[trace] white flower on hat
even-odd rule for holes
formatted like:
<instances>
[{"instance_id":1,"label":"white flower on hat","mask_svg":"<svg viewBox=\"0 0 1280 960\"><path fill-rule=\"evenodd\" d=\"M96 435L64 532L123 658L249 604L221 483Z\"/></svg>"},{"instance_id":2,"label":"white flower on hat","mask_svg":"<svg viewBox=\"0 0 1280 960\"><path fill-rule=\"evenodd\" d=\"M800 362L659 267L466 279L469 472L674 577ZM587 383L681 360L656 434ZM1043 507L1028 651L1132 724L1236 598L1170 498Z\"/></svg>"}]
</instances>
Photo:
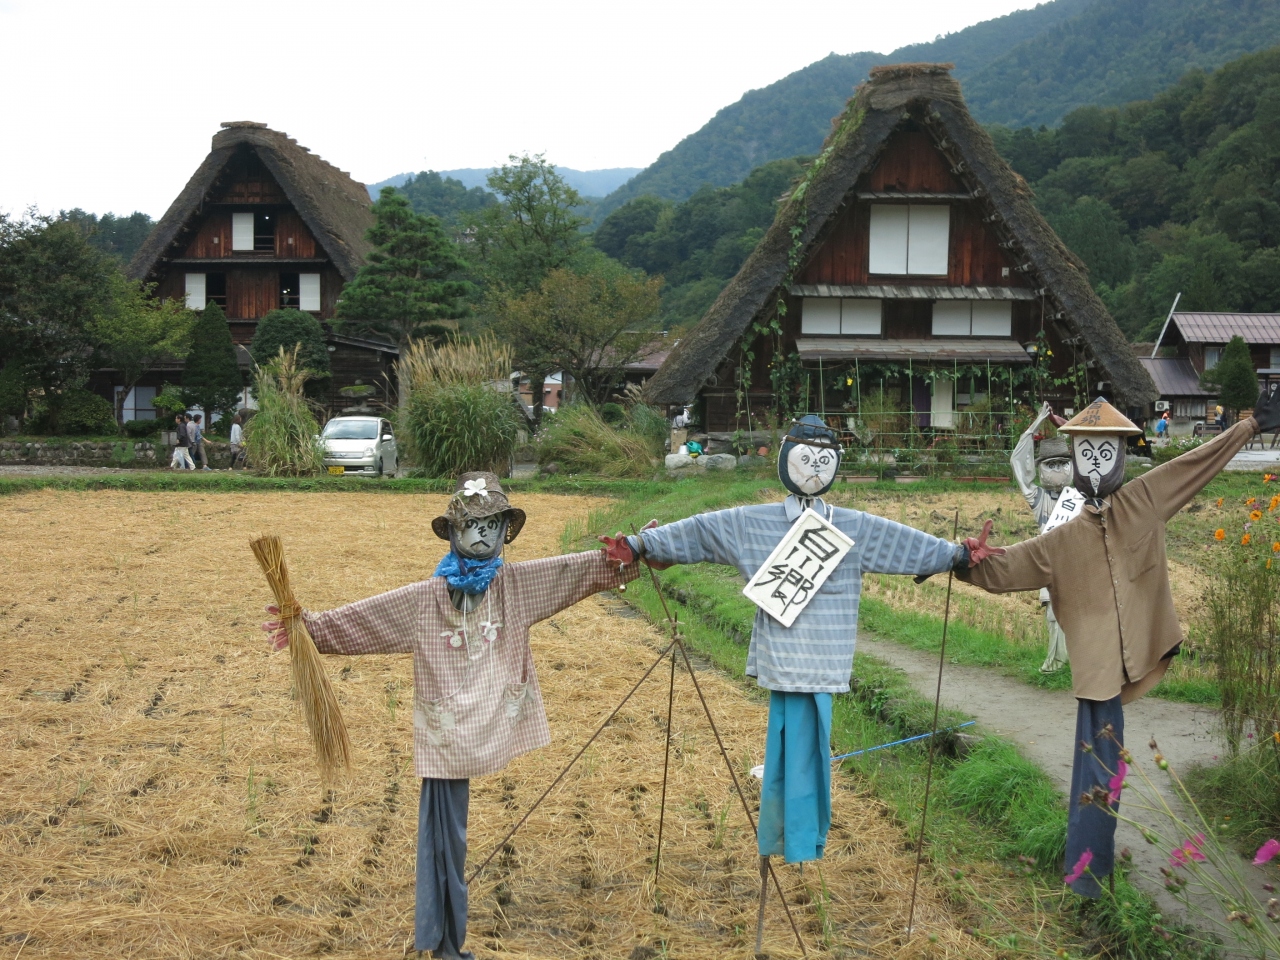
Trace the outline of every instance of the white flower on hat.
<instances>
[{"instance_id":1,"label":"white flower on hat","mask_svg":"<svg viewBox=\"0 0 1280 960\"><path fill-rule=\"evenodd\" d=\"M478 478L464 481L464 488L462 492L462 496L469 497L479 495L486 498L490 495L487 489L487 482L485 478Z\"/></svg>"}]
</instances>

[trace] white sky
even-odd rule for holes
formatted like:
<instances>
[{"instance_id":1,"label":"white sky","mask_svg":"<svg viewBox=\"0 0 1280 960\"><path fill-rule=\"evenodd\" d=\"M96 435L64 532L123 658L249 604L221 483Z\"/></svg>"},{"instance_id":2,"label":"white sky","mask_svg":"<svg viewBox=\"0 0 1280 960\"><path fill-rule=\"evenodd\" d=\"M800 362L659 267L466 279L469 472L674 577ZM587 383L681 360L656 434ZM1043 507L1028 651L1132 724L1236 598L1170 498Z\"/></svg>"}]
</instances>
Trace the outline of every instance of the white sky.
<instances>
[{"instance_id":1,"label":"white sky","mask_svg":"<svg viewBox=\"0 0 1280 960\"><path fill-rule=\"evenodd\" d=\"M159 218L209 150L210 139L224 120L257 120L282 131L365 183L406 171L492 166L512 153L545 151L552 163L579 169L647 165L749 89L765 86L831 52L887 51L1033 5L1035 0L771 0L596 0L487 0L483 3L307 0L163 0L0 0L0 130L0 212L19 213L32 204L47 212L78 206L95 213L143 211Z\"/></svg>"}]
</instances>

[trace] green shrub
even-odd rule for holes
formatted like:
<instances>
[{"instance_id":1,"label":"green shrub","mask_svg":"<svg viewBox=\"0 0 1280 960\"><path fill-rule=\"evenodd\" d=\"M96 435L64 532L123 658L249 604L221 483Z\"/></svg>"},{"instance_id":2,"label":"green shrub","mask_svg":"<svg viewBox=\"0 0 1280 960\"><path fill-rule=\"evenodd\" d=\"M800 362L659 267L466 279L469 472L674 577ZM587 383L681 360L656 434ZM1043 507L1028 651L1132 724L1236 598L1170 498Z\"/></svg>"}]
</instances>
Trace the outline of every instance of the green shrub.
<instances>
[{"instance_id":1,"label":"green shrub","mask_svg":"<svg viewBox=\"0 0 1280 960\"><path fill-rule=\"evenodd\" d=\"M165 383L162 389L152 402L153 407L163 414L169 414L167 419L171 420L173 415L186 412L188 405L186 399L181 389L173 384Z\"/></svg>"},{"instance_id":2,"label":"green shrub","mask_svg":"<svg viewBox=\"0 0 1280 960\"><path fill-rule=\"evenodd\" d=\"M319 426L304 396L307 371L299 365L297 348L287 353L282 347L275 360L258 368L255 380L255 394L259 409L244 429L244 443L249 463L257 470L270 476L304 476L318 474L323 470L323 454L317 439Z\"/></svg>"},{"instance_id":3,"label":"green shrub","mask_svg":"<svg viewBox=\"0 0 1280 960\"><path fill-rule=\"evenodd\" d=\"M1173 459L1182 454L1201 445L1205 442L1202 438L1187 437L1178 439L1172 439L1162 445L1152 445L1151 454L1153 464L1161 464Z\"/></svg>"},{"instance_id":4,"label":"green shrub","mask_svg":"<svg viewBox=\"0 0 1280 960\"><path fill-rule=\"evenodd\" d=\"M599 413L585 403L561 407L553 418L545 419L543 429L538 439L538 463L545 464L556 461L568 473L586 473L606 477L647 477L653 474L655 460L662 452L661 442L653 437L651 416L642 412L635 421L629 413L625 429L616 429L604 421ZM648 408L634 407L633 411Z\"/></svg>"},{"instance_id":5,"label":"green shrub","mask_svg":"<svg viewBox=\"0 0 1280 960\"><path fill-rule=\"evenodd\" d=\"M413 391L408 401L404 424L400 424L401 436L406 442L406 460L423 469L428 477L451 477L463 472L485 470L501 474L506 472L517 442L518 421L510 395L480 383L429 381Z\"/></svg>"},{"instance_id":6,"label":"green shrub","mask_svg":"<svg viewBox=\"0 0 1280 960\"><path fill-rule=\"evenodd\" d=\"M626 411L622 405L614 402L610 402L601 405L599 412L602 419L611 426L620 426L626 419Z\"/></svg>"},{"instance_id":7,"label":"green shrub","mask_svg":"<svg viewBox=\"0 0 1280 960\"><path fill-rule=\"evenodd\" d=\"M130 437L140 439L152 437L159 432L164 421L157 419L149 419L145 420L127 420L123 425L125 434Z\"/></svg>"},{"instance_id":8,"label":"green shrub","mask_svg":"<svg viewBox=\"0 0 1280 960\"><path fill-rule=\"evenodd\" d=\"M74 389L60 396L56 411L43 402L37 406L32 425L32 433L72 435L101 435L119 433L112 404L104 398L88 390Z\"/></svg>"},{"instance_id":9,"label":"green shrub","mask_svg":"<svg viewBox=\"0 0 1280 960\"><path fill-rule=\"evenodd\" d=\"M297 309L288 308L269 311L259 320L248 350L256 364L262 365L275 359L283 347L287 352L299 347L299 364L311 372L312 379L323 379L329 377L331 372L330 359L322 328L318 320L311 314Z\"/></svg>"}]
</instances>

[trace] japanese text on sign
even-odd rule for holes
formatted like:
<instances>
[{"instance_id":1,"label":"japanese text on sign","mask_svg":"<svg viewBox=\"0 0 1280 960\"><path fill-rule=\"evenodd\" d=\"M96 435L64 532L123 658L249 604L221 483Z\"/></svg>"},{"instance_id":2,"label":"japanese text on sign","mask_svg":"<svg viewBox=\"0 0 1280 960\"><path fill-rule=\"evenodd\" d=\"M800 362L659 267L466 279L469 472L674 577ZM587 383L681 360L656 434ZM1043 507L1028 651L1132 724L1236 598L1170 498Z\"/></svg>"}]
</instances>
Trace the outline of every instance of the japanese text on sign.
<instances>
[{"instance_id":1,"label":"japanese text on sign","mask_svg":"<svg viewBox=\"0 0 1280 960\"><path fill-rule=\"evenodd\" d=\"M854 545L852 540L818 513L811 508L804 511L743 590L744 594L777 621L789 627L799 615Z\"/></svg>"}]
</instances>

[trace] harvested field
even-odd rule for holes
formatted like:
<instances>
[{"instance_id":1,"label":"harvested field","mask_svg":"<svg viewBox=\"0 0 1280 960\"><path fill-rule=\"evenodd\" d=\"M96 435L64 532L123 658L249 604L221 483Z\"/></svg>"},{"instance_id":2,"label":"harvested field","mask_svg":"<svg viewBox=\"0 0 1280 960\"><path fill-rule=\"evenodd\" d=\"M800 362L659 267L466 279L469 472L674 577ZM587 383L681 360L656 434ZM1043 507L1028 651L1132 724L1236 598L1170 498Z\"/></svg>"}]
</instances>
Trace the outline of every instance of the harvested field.
<instances>
[{"instance_id":1,"label":"harvested field","mask_svg":"<svg viewBox=\"0 0 1280 960\"><path fill-rule=\"evenodd\" d=\"M160 494L46 491L0 499L5 550L0 559L0 741L8 759L0 773L0 945L23 958L401 957L411 952L417 787L411 766L412 674L408 656L327 660L351 736L356 766L325 795L290 691L286 656L268 653L257 623L269 593L246 544L254 533L281 533L300 600L316 609L336 605L430 575L444 548L428 528L444 497L367 494ZM660 912L655 911L652 863L661 782L668 674L664 664L624 709L566 780L473 886L469 945L481 957L749 957L753 944L757 881L754 845L688 678L677 675ZM913 865L904 834L877 800L838 780L828 857L822 867L779 871L811 953L847 957L983 957L984 949L959 930L970 922L926 882L916 917L938 939L901 944ZM589 599L534 629L533 642L555 743L471 784L471 857L478 864L655 658L663 635L613 598ZM739 776L762 760L764 700L707 669L699 673ZM600 503L588 498L517 496L530 520L508 559L527 559L555 551L562 525ZM777 899L771 898L766 948L773 957L799 956Z\"/></svg>"}]
</instances>

